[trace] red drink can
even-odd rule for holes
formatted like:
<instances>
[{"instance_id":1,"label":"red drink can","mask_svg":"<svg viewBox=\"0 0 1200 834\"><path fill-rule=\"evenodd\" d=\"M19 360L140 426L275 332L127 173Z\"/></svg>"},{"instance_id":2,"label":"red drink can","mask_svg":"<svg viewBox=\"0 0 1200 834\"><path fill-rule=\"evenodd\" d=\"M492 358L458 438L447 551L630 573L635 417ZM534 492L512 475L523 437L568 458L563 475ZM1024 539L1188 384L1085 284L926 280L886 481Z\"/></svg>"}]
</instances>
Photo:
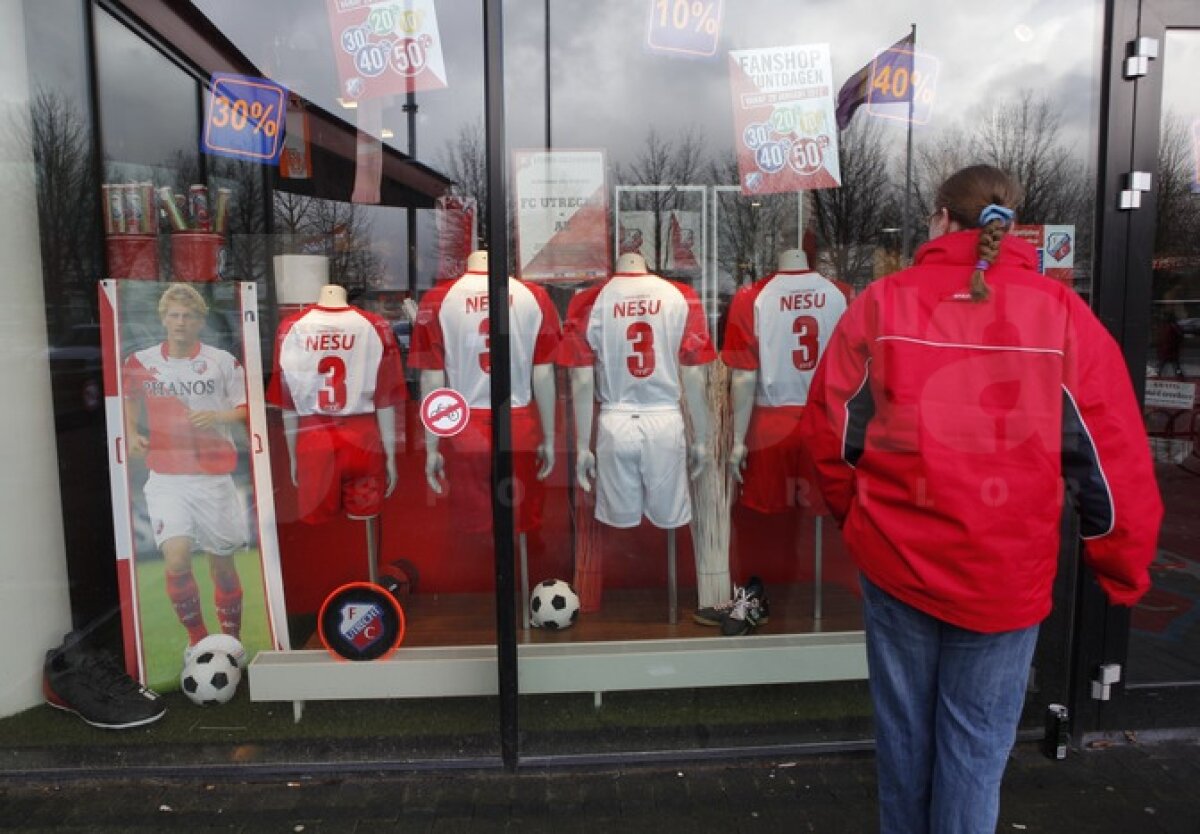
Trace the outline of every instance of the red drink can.
<instances>
[{"instance_id":1,"label":"red drink can","mask_svg":"<svg viewBox=\"0 0 1200 834\"><path fill-rule=\"evenodd\" d=\"M159 201L162 209L166 214L172 231L177 232L187 231L188 227L185 212L171 189L164 186L158 190Z\"/></svg>"},{"instance_id":2,"label":"red drink can","mask_svg":"<svg viewBox=\"0 0 1200 834\"><path fill-rule=\"evenodd\" d=\"M193 228L198 231L211 231L211 218L209 210L207 186L194 184L189 187L188 204L189 213L193 222Z\"/></svg>"},{"instance_id":3,"label":"red drink can","mask_svg":"<svg viewBox=\"0 0 1200 834\"><path fill-rule=\"evenodd\" d=\"M227 231L229 223L229 211L231 196L231 189L227 188L218 188L213 216L212 229L218 234L224 236Z\"/></svg>"},{"instance_id":4,"label":"red drink can","mask_svg":"<svg viewBox=\"0 0 1200 834\"><path fill-rule=\"evenodd\" d=\"M158 228L158 219L157 200L152 182L145 181L138 184L141 200L145 210L145 218L141 231L145 234L157 234Z\"/></svg>"},{"instance_id":5,"label":"red drink can","mask_svg":"<svg viewBox=\"0 0 1200 834\"><path fill-rule=\"evenodd\" d=\"M137 184L129 183L121 186L126 211L125 218L125 231L129 233L142 233L145 220L146 208L143 203L140 189Z\"/></svg>"},{"instance_id":6,"label":"red drink can","mask_svg":"<svg viewBox=\"0 0 1200 834\"><path fill-rule=\"evenodd\" d=\"M112 191L112 185L105 182L102 186L102 205L104 229L106 235L111 235L115 233L114 215L111 209Z\"/></svg>"},{"instance_id":7,"label":"red drink can","mask_svg":"<svg viewBox=\"0 0 1200 834\"><path fill-rule=\"evenodd\" d=\"M123 187L119 184L110 184L103 187L107 190L105 202L106 232L111 228L110 234L122 234L126 232L123 192Z\"/></svg>"}]
</instances>

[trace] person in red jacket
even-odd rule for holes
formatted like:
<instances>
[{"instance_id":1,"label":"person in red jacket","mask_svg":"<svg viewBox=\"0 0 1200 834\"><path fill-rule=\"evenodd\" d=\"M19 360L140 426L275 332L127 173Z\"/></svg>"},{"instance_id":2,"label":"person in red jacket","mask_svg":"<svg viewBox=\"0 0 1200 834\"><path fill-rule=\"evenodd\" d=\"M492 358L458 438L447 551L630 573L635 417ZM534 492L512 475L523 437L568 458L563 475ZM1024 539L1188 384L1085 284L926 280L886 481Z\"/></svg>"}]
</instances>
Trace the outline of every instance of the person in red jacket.
<instances>
[{"instance_id":1,"label":"person in red jacket","mask_svg":"<svg viewBox=\"0 0 1200 834\"><path fill-rule=\"evenodd\" d=\"M869 285L842 317L812 382L803 428L817 471L819 486L861 574L870 686L875 711L880 813L883 832L994 832L1001 779L1021 713L1038 627L1051 609L1064 500L1079 512L1085 559L1113 604L1132 605L1146 592L1162 511L1141 415L1120 350L1098 319L1072 290L1037 273L1035 249L1008 234L1021 190L1005 173L989 166L973 166L953 174L938 190L927 243L917 251L914 266Z\"/></svg>"}]
</instances>

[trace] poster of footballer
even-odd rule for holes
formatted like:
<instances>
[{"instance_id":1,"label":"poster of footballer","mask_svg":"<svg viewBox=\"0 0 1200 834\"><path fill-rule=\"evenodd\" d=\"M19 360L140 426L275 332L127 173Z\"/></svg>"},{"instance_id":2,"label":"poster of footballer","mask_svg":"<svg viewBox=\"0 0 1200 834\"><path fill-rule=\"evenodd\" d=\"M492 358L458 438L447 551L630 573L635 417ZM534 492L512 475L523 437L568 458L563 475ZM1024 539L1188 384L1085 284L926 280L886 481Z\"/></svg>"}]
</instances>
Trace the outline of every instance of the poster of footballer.
<instances>
[{"instance_id":1,"label":"poster of footballer","mask_svg":"<svg viewBox=\"0 0 1200 834\"><path fill-rule=\"evenodd\" d=\"M841 182L829 44L811 44L784 47L729 51L729 63L739 176L742 192L747 195L788 192L839 187Z\"/></svg>"},{"instance_id":2,"label":"poster of footballer","mask_svg":"<svg viewBox=\"0 0 1200 834\"><path fill-rule=\"evenodd\" d=\"M254 283L203 284L108 280L100 283L105 396L117 562L128 673L157 691L176 689L189 649L213 634L236 637L245 651L243 666L260 650L287 647L287 637L269 471Z\"/></svg>"},{"instance_id":3,"label":"poster of footballer","mask_svg":"<svg viewBox=\"0 0 1200 834\"><path fill-rule=\"evenodd\" d=\"M448 85L435 9L433 0L392 0L388 2L373 0L326 0L341 96L354 102L425 90L441 89Z\"/></svg>"},{"instance_id":4,"label":"poster of footballer","mask_svg":"<svg viewBox=\"0 0 1200 834\"><path fill-rule=\"evenodd\" d=\"M609 256L605 156L602 150L516 150L512 156L516 199L518 278L537 281L580 281L603 277L609 270Z\"/></svg>"}]
</instances>

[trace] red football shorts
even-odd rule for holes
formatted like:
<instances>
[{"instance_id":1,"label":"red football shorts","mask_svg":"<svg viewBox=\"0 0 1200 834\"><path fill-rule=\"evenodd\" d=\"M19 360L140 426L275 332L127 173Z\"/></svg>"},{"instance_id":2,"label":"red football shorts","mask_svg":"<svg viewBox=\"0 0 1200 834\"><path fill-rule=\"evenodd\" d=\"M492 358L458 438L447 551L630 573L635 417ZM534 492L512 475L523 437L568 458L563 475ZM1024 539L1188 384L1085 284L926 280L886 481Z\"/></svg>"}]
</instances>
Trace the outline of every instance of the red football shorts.
<instances>
[{"instance_id":1,"label":"red football shorts","mask_svg":"<svg viewBox=\"0 0 1200 834\"><path fill-rule=\"evenodd\" d=\"M357 519L379 515L386 490L386 460L375 414L362 414L345 417L307 416L301 418L296 443L299 516L307 523L321 523L341 513Z\"/></svg>"},{"instance_id":2,"label":"red football shorts","mask_svg":"<svg viewBox=\"0 0 1200 834\"><path fill-rule=\"evenodd\" d=\"M771 513L795 510L823 513L824 507L815 478L815 471L800 432L800 419L805 406L754 406L745 441L748 450L739 499L741 504L758 512Z\"/></svg>"},{"instance_id":3,"label":"red football shorts","mask_svg":"<svg viewBox=\"0 0 1200 834\"><path fill-rule=\"evenodd\" d=\"M444 457L451 511L454 515L453 527L471 533L482 533L492 530L491 467L491 449L492 415L490 409L471 409L469 423L459 434L441 441L440 448ZM501 486L500 500L513 502L515 531L521 533L540 528L544 501L544 484L536 478L539 466L535 451L541 440L541 430L536 407L512 408L513 482L510 487Z\"/></svg>"}]
</instances>

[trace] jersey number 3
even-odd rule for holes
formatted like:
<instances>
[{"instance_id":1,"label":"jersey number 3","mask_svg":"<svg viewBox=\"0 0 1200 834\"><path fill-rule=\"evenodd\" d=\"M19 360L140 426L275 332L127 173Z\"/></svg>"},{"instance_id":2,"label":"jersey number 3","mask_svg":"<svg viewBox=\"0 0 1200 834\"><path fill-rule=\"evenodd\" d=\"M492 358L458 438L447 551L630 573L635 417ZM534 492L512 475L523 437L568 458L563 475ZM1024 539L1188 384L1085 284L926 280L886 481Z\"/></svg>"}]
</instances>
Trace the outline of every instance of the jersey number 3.
<instances>
[{"instance_id":1,"label":"jersey number 3","mask_svg":"<svg viewBox=\"0 0 1200 834\"><path fill-rule=\"evenodd\" d=\"M333 412L342 410L345 406L347 401L346 378L346 366L342 358L330 355L322 358L318 365L318 372L324 376L323 386L318 393L318 406L322 411Z\"/></svg>"},{"instance_id":2,"label":"jersey number 3","mask_svg":"<svg viewBox=\"0 0 1200 834\"><path fill-rule=\"evenodd\" d=\"M807 315L801 315L794 320L792 330L796 337L798 348L792 351L792 360L795 367L801 371L810 371L816 367L819 356L819 323L815 317Z\"/></svg>"},{"instance_id":3,"label":"jersey number 3","mask_svg":"<svg viewBox=\"0 0 1200 834\"><path fill-rule=\"evenodd\" d=\"M654 350L654 332L652 327L648 322L632 322L627 328L626 337L629 341L633 352L627 359L627 366L630 373L634 378L641 379L651 376L655 370L656 362Z\"/></svg>"},{"instance_id":4,"label":"jersey number 3","mask_svg":"<svg viewBox=\"0 0 1200 834\"><path fill-rule=\"evenodd\" d=\"M490 319L485 318L480 321L478 331L482 338L483 350L478 355L478 362L481 369L485 374L490 374L491 370L490 355Z\"/></svg>"}]
</instances>

